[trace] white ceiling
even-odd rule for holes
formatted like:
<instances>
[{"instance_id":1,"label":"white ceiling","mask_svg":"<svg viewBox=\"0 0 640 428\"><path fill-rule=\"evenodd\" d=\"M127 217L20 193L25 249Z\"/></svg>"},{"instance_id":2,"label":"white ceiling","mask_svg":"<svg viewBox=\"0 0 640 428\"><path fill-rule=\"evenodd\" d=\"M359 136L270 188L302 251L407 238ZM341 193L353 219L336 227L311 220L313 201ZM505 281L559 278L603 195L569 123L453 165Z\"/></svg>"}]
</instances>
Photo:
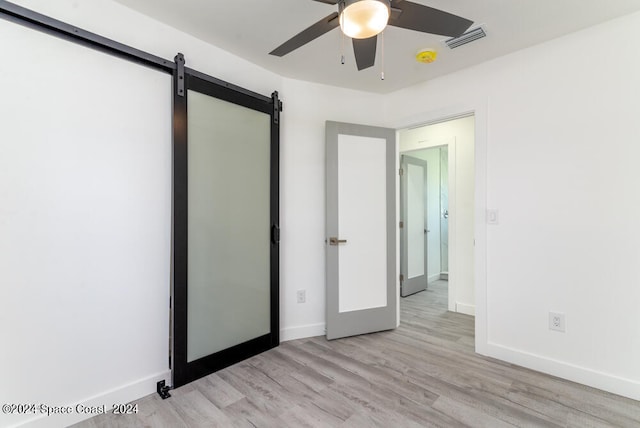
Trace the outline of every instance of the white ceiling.
<instances>
[{"instance_id":1,"label":"white ceiling","mask_svg":"<svg viewBox=\"0 0 640 428\"><path fill-rule=\"evenodd\" d=\"M115 0L120 3L286 77L377 93L387 93L480 63L499 56L630 13L640 10L640 0L411 0L415 2L437 8L467 18L484 27L489 36L451 51L441 42L446 38L389 26L384 34L384 63L385 81L380 80L381 64L380 43L375 67L357 72L349 38L345 41L346 65L340 65L341 45L341 32L337 28L282 58L268 55L270 51L302 30L333 12L338 7L310 0ZM431 47L438 51L438 60L431 64L420 64L414 60L417 50Z\"/></svg>"}]
</instances>

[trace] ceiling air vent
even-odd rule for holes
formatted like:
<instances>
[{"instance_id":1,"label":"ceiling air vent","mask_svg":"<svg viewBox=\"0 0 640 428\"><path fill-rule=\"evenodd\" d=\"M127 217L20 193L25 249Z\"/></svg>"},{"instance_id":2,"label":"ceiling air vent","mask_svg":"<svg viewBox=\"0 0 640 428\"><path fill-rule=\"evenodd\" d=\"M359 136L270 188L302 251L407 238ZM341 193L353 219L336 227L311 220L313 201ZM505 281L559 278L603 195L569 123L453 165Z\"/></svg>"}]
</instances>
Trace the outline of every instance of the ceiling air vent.
<instances>
[{"instance_id":1,"label":"ceiling air vent","mask_svg":"<svg viewBox=\"0 0 640 428\"><path fill-rule=\"evenodd\" d=\"M482 38L486 37L486 33L481 26L467 32L462 35L458 37L449 39L444 42L450 49L454 49L461 46Z\"/></svg>"}]
</instances>

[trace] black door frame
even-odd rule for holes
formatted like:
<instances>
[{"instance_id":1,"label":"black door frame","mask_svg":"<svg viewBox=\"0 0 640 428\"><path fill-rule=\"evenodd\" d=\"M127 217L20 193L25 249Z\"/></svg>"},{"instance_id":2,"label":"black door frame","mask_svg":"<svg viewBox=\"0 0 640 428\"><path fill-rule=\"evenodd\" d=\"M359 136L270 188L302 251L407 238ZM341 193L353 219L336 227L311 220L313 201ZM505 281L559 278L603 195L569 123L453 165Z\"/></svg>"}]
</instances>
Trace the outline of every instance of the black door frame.
<instances>
[{"instance_id":1,"label":"black door frame","mask_svg":"<svg viewBox=\"0 0 640 428\"><path fill-rule=\"evenodd\" d=\"M180 53L175 59L177 66L174 75L174 90L173 199L173 267L172 302L173 316L172 383L174 388L178 387L279 345L279 118L282 105L276 92L269 98L245 90L241 92L227 83L188 68L184 67L184 58ZM188 279L187 275L188 261L188 139L187 127L188 119L187 98L189 89L194 91L267 114L271 116L270 183L270 224L271 228L270 265L270 333L204 357L191 362L187 362Z\"/></svg>"}]
</instances>

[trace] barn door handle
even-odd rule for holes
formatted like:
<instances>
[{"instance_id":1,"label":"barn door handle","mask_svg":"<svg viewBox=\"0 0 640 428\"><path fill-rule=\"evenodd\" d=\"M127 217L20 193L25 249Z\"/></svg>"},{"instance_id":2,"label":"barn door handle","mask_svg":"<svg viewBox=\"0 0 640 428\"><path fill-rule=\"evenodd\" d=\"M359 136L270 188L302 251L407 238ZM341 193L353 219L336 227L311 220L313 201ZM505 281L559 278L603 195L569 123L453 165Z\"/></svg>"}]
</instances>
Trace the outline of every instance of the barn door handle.
<instances>
[{"instance_id":1,"label":"barn door handle","mask_svg":"<svg viewBox=\"0 0 640 428\"><path fill-rule=\"evenodd\" d=\"M341 240L336 237L330 237L329 240L329 244L335 246L339 245L340 244L347 243L347 240Z\"/></svg>"}]
</instances>

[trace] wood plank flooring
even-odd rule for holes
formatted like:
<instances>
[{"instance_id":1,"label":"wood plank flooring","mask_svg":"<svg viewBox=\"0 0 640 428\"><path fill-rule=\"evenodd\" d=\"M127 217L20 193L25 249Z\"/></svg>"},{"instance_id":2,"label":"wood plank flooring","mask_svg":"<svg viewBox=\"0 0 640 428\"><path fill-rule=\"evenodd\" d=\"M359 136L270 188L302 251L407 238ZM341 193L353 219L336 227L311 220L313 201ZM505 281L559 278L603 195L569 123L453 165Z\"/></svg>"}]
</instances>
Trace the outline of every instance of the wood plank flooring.
<instances>
[{"instance_id":1,"label":"wood plank flooring","mask_svg":"<svg viewBox=\"0 0 640 428\"><path fill-rule=\"evenodd\" d=\"M154 394L137 401L140 412L136 415L101 415L75 426L82 428L119 427L376 427L394 428L429 427L640 427L640 402L474 354L474 317L447 312L447 282L439 281L430 285L428 290L401 300L401 325L397 330L331 341L321 337L285 342L281 346L173 391L170 399L164 401Z\"/></svg>"}]
</instances>

